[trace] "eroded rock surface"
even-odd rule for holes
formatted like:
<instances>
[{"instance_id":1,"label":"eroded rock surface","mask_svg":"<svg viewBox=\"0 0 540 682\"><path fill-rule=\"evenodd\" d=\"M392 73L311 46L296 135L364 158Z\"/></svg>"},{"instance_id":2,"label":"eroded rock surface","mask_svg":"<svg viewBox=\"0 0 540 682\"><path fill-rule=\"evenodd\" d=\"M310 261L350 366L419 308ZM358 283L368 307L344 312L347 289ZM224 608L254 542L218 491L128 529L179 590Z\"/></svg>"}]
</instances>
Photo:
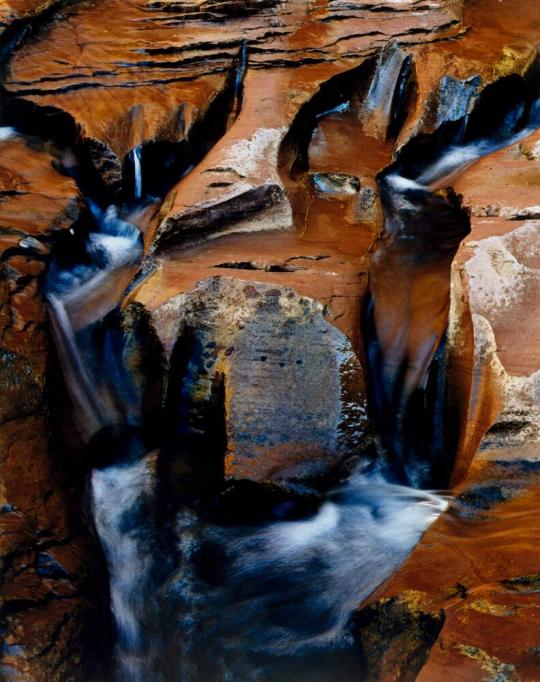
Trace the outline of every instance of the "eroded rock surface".
<instances>
[{"instance_id":1,"label":"eroded rock surface","mask_svg":"<svg viewBox=\"0 0 540 682\"><path fill-rule=\"evenodd\" d=\"M448 338L450 368L457 372L453 390L459 394L465 414L453 477L457 496L448 514L435 523L401 569L359 610L356 636L369 664L366 648L371 642L379 652L377 679L407 678L411 668L410 654L415 651L417 624L436 620L439 624L434 633L429 627L420 638L421 663L416 680L470 680L474 679L533 680L538 676L536 580L538 557L534 548L538 529L534 510L538 493L538 468L540 445L537 426L540 401L538 390L539 345L536 319L538 284L535 208L535 147L539 133L535 133L475 164L458 178L454 185L471 214L471 231L462 244L453 263L452 308ZM409 615L391 620L384 616L392 604L400 604Z\"/></svg>"},{"instance_id":2,"label":"eroded rock surface","mask_svg":"<svg viewBox=\"0 0 540 682\"><path fill-rule=\"evenodd\" d=\"M466 483L458 487L453 510L435 523L401 569L359 611L353 626L367 665L373 662L373 650L378 652L375 679L462 680L535 680L538 672L538 657L536 641L538 625L538 564L536 552L532 551L538 535L538 522L534 511L538 497L538 462L530 449L499 449L483 453L482 460L470 472ZM400 610L394 619L388 614L390 608Z\"/></svg>"},{"instance_id":3,"label":"eroded rock surface","mask_svg":"<svg viewBox=\"0 0 540 682\"><path fill-rule=\"evenodd\" d=\"M58 174L51 165L53 158L48 152L30 148L21 138L0 141L0 179L3 197L0 206L0 241L2 248L0 271L0 351L2 359L0 374L0 510L2 570L3 648L2 673L8 679L43 680L89 674L88 646L101 648L109 627L109 619L103 612L107 590L100 552L81 514L80 496L84 486L80 471L66 463L50 415L50 361L46 310L38 289L51 243L57 233L68 230L78 215L81 198L74 182Z\"/></svg>"},{"instance_id":4,"label":"eroded rock surface","mask_svg":"<svg viewBox=\"0 0 540 682\"><path fill-rule=\"evenodd\" d=\"M18 126L21 136L0 128L0 195L2 391L1 458L5 620L4 673L8 679L85 679L101 641L92 641L92 630L111 642L101 553L93 535L85 484L90 465L99 463L99 441L90 464L66 415L70 409L57 395L61 375L47 335L48 318L40 288L52 252L73 264L86 257L81 245L94 215L116 200L143 232L145 259L114 275L101 302L109 316L99 323L100 301L91 300L71 311L75 331L103 341L94 376L118 369L115 399L149 448L165 492L180 501L246 483L284 488L330 485L360 455L375 454L413 484L452 486L458 501L426 534L406 563L351 620L367 680L533 680L538 678L537 468L540 455L540 344L538 320L539 136L521 125L537 104L540 9L529 0L312 2L298 0L209 3L98 0L89 2L7 2L0 9L5 55L2 126ZM439 163L449 145L464 162L435 177L422 166ZM492 145L484 159L468 155L467 142L480 139ZM407 476L410 462L420 473Z\"/></svg>"}]
</instances>

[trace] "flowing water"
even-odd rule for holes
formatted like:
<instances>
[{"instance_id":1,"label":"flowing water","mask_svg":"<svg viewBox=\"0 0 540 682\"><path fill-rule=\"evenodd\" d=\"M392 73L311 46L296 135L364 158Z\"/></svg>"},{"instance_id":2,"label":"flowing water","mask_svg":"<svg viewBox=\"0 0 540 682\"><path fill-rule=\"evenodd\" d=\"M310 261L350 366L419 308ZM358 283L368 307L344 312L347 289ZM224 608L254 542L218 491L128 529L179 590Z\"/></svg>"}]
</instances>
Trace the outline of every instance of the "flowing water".
<instances>
[{"instance_id":1,"label":"flowing water","mask_svg":"<svg viewBox=\"0 0 540 682\"><path fill-rule=\"evenodd\" d=\"M84 238L84 259L67 265L56 259L51 265L46 286L53 331L75 417L84 440L88 443L104 432L112 433L109 448L115 456L91 471L90 486L95 524L108 564L112 610L117 630L117 668L113 678L133 682L152 680L192 682L247 680L327 680L331 669L334 679L358 679L359 670L349 626L354 607L397 569L433 520L447 508L445 496L389 481L382 470L359 466L342 485L327 492L315 510L297 513L294 497L277 503L265 520L252 525L250 507L244 509L244 522L228 522L183 508L165 521L156 514L161 505L155 453L147 450L118 394L121 358L112 359L110 375L96 377L96 358L105 349L93 347L88 328L119 304L121 292L113 285L120 271L135 271L142 256L142 241L138 228L116 206L103 210L91 204L93 225ZM520 107L512 108L492 137L466 138L467 120L444 147L431 146L417 167L406 154L381 180L392 214L422 217L423 201L431 192L477 158L519 138L538 122L538 107L533 106L526 117ZM140 149L132 151L135 198L143 197ZM411 369L411 385L423 382L419 367ZM398 419L397 412L390 410L388 418ZM429 352L420 364L429 364Z\"/></svg>"},{"instance_id":2,"label":"flowing water","mask_svg":"<svg viewBox=\"0 0 540 682\"><path fill-rule=\"evenodd\" d=\"M143 193L142 163L142 150L140 146L133 149L130 153L130 158L133 166L134 184L133 192L135 199L141 200Z\"/></svg>"},{"instance_id":3,"label":"flowing water","mask_svg":"<svg viewBox=\"0 0 540 682\"><path fill-rule=\"evenodd\" d=\"M133 522L137 517L142 506L154 503L153 490L154 481L152 456L144 456L132 462L123 462L103 468L94 469L91 476L91 492L96 528L102 544L109 569L111 609L117 627L117 656L119 664L119 675L121 679L134 682L148 679L153 656L149 653L144 625L147 597L146 590L150 587L154 558L150 550L151 544L147 540L148 528Z\"/></svg>"},{"instance_id":4,"label":"flowing water","mask_svg":"<svg viewBox=\"0 0 540 682\"><path fill-rule=\"evenodd\" d=\"M102 428L118 421L112 399L113 386L106 387L101 393L96 388L98 381L88 370L95 349L81 346L81 342L76 338L77 331L103 316L118 304L119 292L111 288L111 281L119 271L136 266L142 255L142 237L136 226L119 217L117 207L111 206L104 211L90 203L94 220L93 227L88 233L84 243L85 257L82 263L66 266L53 259L48 273L46 293L49 304L51 327L62 366L66 388L73 404L73 415L86 442Z\"/></svg>"},{"instance_id":5,"label":"flowing water","mask_svg":"<svg viewBox=\"0 0 540 682\"><path fill-rule=\"evenodd\" d=\"M203 522L191 511L180 512L176 526L180 561L178 569L168 580L161 597L170 615L164 617L174 635L183 643L177 674L169 679L188 680L279 680L289 676L293 679L329 679L325 664L341 671L341 679L358 679L359 665L354 656L354 643L348 627L353 609L401 564L424 531L448 505L443 496L389 483L379 474L359 469L341 486L329 492L317 512L300 519L279 519L287 511L279 504L274 511L274 519L258 526L224 525ZM314 663L319 670L309 670Z\"/></svg>"},{"instance_id":6,"label":"flowing water","mask_svg":"<svg viewBox=\"0 0 540 682\"><path fill-rule=\"evenodd\" d=\"M155 454L146 452L136 431L120 432L117 427L129 422L128 413L119 408L117 370L108 377L97 377L92 369L101 350L93 347L87 331L96 320L93 306L81 318L81 308L90 297L99 302L102 315L118 304L118 291L113 294L107 284L123 268L136 266L141 256L140 232L113 207L103 210L93 206L94 225L85 239L85 261L67 268L54 261L48 274L47 291L53 332L78 425L87 443L103 432L113 431L113 462L93 469L90 484L95 523L109 567L111 607L117 630L117 679L133 682L148 680L200 680L275 679L285 658L303 661L324 652L333 652L346 662L353 643L346 627L355 605L398 567L427 527L447 505L442 496L386 482L381 474L359 470L342 486L328 493L317 511L298 519L292 511L294 500L278 503L267 520L255 525L213 523L186 508L170 521L168 557L159 558L163 548L155 512L158 505ZM245 519L249 524L250 514L246 508Z\"/></svg>"},{"instance_id":7,"label":"flowing water","mask_svg":"<svg viewBox=\"0 0 540 682\"><path fill-rule=\"evenodd\" d=\"M418 487L441 487L449 480L452 464L447 455L456 449L455 435L441 429L445 390L444 347L450 300L450 269L460 244L470 231L470 218L453 192L445 190L452 180L480 158L521 140L540 126L540 101L533 87L526 88L520 80L510 78L488 87L471 113L458 120L445 123L431 135L416 137L402 149L393 164L377 178L384 212L384 230L371 258L369 292L364 321L371 417L378 439L379 450L399 479Z\"/></svg>"}]
</instances>

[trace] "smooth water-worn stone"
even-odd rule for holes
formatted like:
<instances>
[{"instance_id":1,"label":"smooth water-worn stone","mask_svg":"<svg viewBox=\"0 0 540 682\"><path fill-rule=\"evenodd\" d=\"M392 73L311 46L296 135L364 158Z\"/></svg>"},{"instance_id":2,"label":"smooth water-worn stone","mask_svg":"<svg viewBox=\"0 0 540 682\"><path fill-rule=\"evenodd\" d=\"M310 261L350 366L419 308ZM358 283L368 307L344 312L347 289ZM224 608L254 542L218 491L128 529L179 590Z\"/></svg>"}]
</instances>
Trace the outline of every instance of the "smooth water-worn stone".
<instances>
[{"instance_id":1,"label":"smooth water-worn stone","mask_svg":"<svg viewBox=\"0 0 540 682\"><path fill-rule=\"evenodd\" d=\"M345 461L364 450L369 438L360 364L347 338L325 319L322 305L289 289L226 277L214 277L201 282L194 290L171 299L152 312L153 324L166 350L171 354L171 383L183 368L175 365L176 354L185 356L181 397L169 393L169 401L180 401L179 414L189 414L190 428L194 428L213 400L213 420L205 425L209 430L224 429L224 451L215 455L224 461L225 480L289 481L313 478L331 474ZM211 457L202 449L188 457Z\"/></svg>"},{"instance_id":2,"label":"smooth water-worn stone","mask_svg":"<svg viewBox=\"0 0 540 682\"><path fill-rule=\"evenodd\" d=\"M535 679L537 651L535 536L538 399L538 141L534 136L471 166L459 178L447 177L471 215L471 230L450 270L451 255L419 268L424 253L413 232L381 257L383 214L377 178L409 140L470 114L486 85L505 79L512 97L521 91L524 75L534 83L540 8L529 0L366 2L162 2L99 0L84 3L8 2L1 7L0 26L32 24L7 60L3 109L8 121L57 144L22 141L3 129L0 142L1 338L2 517L6 559L2 592L9 610L4 658L6 674L30 680L77 679L89 628L110 640L101 555L90 535L83 481L88 463L76 449L66 457L58 441L72 439L63 411L49 398L61 385L47 343L47 319L39 289L52 247L64 240L71 258L69 229L80 230L81 198L75 182L58 171L60 164L82 173L84 189L105 205L113 198L157 197L141 219L148 256L126 300L122 299L129 278L109 282L123 308L111 317L117 348L134 380L133 414L145 409L152 446L164 435L175 445L155 454L157 472L189 482L202 477L216 489L241 481L285 485L293 481L330 480L371 443L364 384L366 295L370 278L384 300L377 323L398 379L403 362L423 387L450 311L446 348L436 359L447 383L436 383L448 403L432 416L459 440L452 485L459 483L459 513L442 518L427 534L405 566L362 612L357 623L359 648L374 679ZM92 299L80 308L77 327L95 320L99 306ZM170 359L168 389L164 388L166 367L148 316ZM441 208L452 194L443 189L433 203ZM427 224L432 233L449 225L437 220ZM476 125L490 127L490 111Z\"/></svg>"}]
</instances>

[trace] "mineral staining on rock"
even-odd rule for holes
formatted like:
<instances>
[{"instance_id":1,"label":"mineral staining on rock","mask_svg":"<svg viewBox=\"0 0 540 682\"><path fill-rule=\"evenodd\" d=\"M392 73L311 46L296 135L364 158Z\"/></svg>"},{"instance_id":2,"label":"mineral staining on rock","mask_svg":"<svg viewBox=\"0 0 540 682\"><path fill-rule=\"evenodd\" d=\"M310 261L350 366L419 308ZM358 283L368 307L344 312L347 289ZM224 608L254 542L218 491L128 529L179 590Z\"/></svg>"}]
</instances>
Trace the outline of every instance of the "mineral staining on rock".
<instances>
[{"instance_id":1,"label":"mineral staining on rock","mask_svg":"<svg viewBox=\"0 0 540 682\"><path fill-rule=\"evenodd\" d=\"M81 679L108 674L112 635L105 561L90 514L87 480L94 466L105 483L122 446L152 464L145 486L157 509L138 508L136 490L129 504L171 534L172 508L185 525L184 544L192 541L191 515L222 509L231 498L262 516L274 505L308 500L308 508L364 459L375 460L412 484L451 487L455 503L429 530L398 572L358 608L349 621L357 672L372 680L532 680L538 677L537 475L540 446L538 219L538 55L540 11L530 0L313 2L149 2L145 0L6 2L0 9L3 73L0 167L1 516L2 520L3 674L10 680ZM105 287L68 311L77 345L93 344L88 371L118 424L89 445L83 442L63 386L62 356L53 348L44 291L48 271L89 266L88 235L102 230L108 205L115 202L114 220L121 215L143 232L130 267L114 269L112 244L91 256L112 274ZM163 563L181 561L172 548ZM129 539L119 521L116 538Z\"/></svg>"},{"instance_id":2,"label":"mineral staining on rock","mask_svg":"<svg viewBox=\"0 0 540 682\"><path fill-rule=\"evenodd\" d=\"M207 409L217 382L223 385L221 410L224 414L227 449L224 458L224 475L226 480L279 481L299 481L331 474L345 460L364 450L369 437L359 362L346 336L324 319L322 305L310 299L301 298L290 289L253 283L227 277L213 277L200 283L194 291L171 299L153 311L152 320L166 348L190 346L191 350L182 388L184 405L176 408L191 413L193 422ZM200 445L191 457L200 458L203 450ZM208 429L218 428L217 424L208 424ZM281 396L278 404L275 399L276 394ZM173 371L181 372L172 364Z\"/></svg>"}]
</instances>

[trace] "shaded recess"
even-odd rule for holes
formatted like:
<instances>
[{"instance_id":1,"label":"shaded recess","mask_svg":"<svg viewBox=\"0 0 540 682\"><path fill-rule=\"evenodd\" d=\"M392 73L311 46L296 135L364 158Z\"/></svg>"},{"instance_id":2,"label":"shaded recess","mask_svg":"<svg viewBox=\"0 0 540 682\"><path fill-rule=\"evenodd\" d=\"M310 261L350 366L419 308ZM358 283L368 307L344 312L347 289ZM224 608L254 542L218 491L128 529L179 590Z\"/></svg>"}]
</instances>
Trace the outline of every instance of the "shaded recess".
<instances>
[{"instance_id":1,"label":"shaded recess","mask_svg":"<svg viewBox=\"0 0 540 682\"><path fill-rule=\"evenodd\" d=\"M206 154L231 127L241 111L243 96L243 82L247 65L247 45L243 44L229 72L223 88L211 102L203 118L199 118L191 128L187 137L178 142L155 140L145 143L125 156L123 163L123 171L124 195L130 196L135 186L135 173L134 152L139 151L142 176L142 196L165 197L168 192L178 181L201 161Z\"/></svg>"},{"instance_id":2,"label":"shaded recess","mask_svg":"<svg viewBox=\"0 0 540 682\"><path fill-rule=\"evenodd\" d=\"M279 150L278 165L280 174L292 206L295 223L297 227L302 225L309 201L309 187L307 175L309 168L309 148L313 133L320 120L333 112L346 110L350 108L358 112L373 76L376 65L376 59L367 59L360 66L335 76L321 84L317 93L305 104L301 107L283 141Z\"/></svg>"},{"instance_id":3,"label":"shaded recess","mask_svg":"<svg viewBox=\"0 0 540 682\"><path fill-rule=\"evenodd\" d=\"M113 152L102 141L81 137L78 124L68 112L55 107L38 105L30 100L15 96L4 89L3 123L17 128L21 133L54 142L58 149L59 162L58 169L65 174L74 176L85 195L104 206L114 202L140 200L145 197L162 198L177 181L200 161L232 124L241 109L242 89L238 76L242 67L236 64L231 70L223 88L210 103L205 115L195 121L185 138L175 142L163 140L153 140L128 153L121 164ZM142 183L140 195L136 195L135 184L134 150L139 160ZM76 159L76 165L65 165L65 153L72 149Z\"/></svg>"}]
</instances>

